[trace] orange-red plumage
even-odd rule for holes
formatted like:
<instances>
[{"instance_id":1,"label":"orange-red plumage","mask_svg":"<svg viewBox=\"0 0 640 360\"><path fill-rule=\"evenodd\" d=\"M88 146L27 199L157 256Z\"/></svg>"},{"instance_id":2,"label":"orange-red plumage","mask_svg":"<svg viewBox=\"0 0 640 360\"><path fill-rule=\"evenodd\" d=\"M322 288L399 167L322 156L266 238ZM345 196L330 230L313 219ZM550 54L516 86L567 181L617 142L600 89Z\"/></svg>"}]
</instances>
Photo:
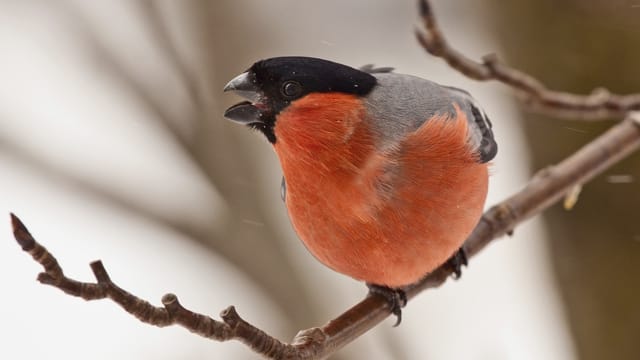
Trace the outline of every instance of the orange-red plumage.
<instances>
[{"instance_id":1,"label":"orange-red plumage","mask_svg":"<svg viewBox=\"0 0 640 360\"><path fill-rule=\"evenodd\" d=\"M288 185L287 206L293 226L311 253L322 262L337 271L367 282L396 288L413 283L443 263L456 252L476 224L481 214L487 191L488 181L487 164L480 163L469 143L468 122L465 113L455 104L456 115L451 119L444 115L434 116L393 146L380 147L379 134L374 133L368 124L367 113L361 99L352 94L336 93L312 93L293 102L279 114L274 130L277 141L274 145Z\"/></svg>"},{"instance_id":2,"label":"orange-red plumage","mask_svg":"<svg viewBox=\"0 0 640 360\"><path fill-rule=\"evenodd\" d=\"M495 157L497 149L489 119L468 92L412 76L395 73L391 69L368 66L358 69L322 59L293 56L260 60L227 84L224 91L235 91L247 100L226 109L225 117L260 131L273 146L280 160L284 175L281 192L296 232L313 255L326 265L339 272L367 282L370 293L383 296L399 323L406 298L403 287L415 282L447 261L457 277L467 258L461 246L480 218L487 191L488 177L487 163Z\"/></svg>"}]
</instances>

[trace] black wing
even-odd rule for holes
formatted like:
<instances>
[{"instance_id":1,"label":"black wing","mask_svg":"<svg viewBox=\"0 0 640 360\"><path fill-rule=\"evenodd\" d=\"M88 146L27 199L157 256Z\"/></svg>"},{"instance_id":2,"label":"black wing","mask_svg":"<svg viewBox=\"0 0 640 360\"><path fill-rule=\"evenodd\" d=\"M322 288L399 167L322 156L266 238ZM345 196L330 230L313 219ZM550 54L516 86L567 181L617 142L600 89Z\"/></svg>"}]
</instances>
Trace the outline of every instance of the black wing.
<instances>
[{"instance_id":1,"label":"black wing","mask_svg":"<svg viewBox=\"0 0 640 360\"><path fill-rule=\"evenodd\" d=\"M477 149L480 156L481 163L485 163L490 161L497 155L498 147L493 135L492 124L484 111L480 107L470 93L462 89L449 86L442 86L455 94L456 94L464 99L463 102L463 109L467 114L468 119L472 126L475 133L480 135L479 142L477 145Z\"/></svg>"},{"instance_id":2,"label":"black wing","mask_svg":"<svg viewBox=\"0 0 640 360\"><path fill-rule=\"evenodd\" d=\"M484 163L488 162L496 156L498 148L493 134L491 122L484 112L472 104L471 109L474 120L482 136L482 138L478 149L480 156L480 161Z\"/></svg>"}]
</instances>

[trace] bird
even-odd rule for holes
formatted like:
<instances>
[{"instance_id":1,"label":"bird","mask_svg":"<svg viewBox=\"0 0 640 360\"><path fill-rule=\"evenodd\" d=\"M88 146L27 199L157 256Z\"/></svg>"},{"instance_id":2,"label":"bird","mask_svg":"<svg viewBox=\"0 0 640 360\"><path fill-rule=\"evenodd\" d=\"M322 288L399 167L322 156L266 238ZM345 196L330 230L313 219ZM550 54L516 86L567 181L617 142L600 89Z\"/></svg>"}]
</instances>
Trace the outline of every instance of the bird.
<instances>
[{"instance_id":1,"label":"bird","mask_svg":"<svg viewBox=\"0 0 640 360\"><path fill-rule=\"evenodd\" d=\"M466 91L410 75L397 73L394 68L369 65L357 68L318 58L299 56L284 56L260 60L227 83L223 91L237 94L246 100L227 108L223 117L262 133L275 151L282 169L281 194L294 230L309 252L328 268L366 283L370 295L381 295L397 318L396 327L401 321L402 308L408 303L404 288L419 281L439 266L448 264L457 278L467 261L462 245L481 217L488 189L489 167L498 150L491 122L474 98Z\"/></svg>"}]
</instances>

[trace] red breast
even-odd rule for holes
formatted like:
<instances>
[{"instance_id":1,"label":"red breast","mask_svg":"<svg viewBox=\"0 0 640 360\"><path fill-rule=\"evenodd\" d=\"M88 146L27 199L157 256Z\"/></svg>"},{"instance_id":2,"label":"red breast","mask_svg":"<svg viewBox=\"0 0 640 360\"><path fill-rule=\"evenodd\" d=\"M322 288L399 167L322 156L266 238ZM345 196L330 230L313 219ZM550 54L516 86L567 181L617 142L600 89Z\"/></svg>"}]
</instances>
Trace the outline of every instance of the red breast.
<instances>
[{"instance_id":1,"label":"red breast","mask_svg":"<svg viewBox=\"0 0 640 360\"><path fill-rule=\"evenodd\" d=\"M379 135L370 129L367 111L360 98L352 94L334 93L313 93L295 101L279 114L274 130L277 141L274 146L287 181L287 206L294 228L310 252L323 263L337 271L366 282L396 287L413 283L446 261L462 244L481 216L488 185L488 165L478 162L478 157L470 147L466 114L456 106L456 117L450 120L446 115L435 115L395 145L385 149L376 145Z\"/></svg>"}]
</instances>

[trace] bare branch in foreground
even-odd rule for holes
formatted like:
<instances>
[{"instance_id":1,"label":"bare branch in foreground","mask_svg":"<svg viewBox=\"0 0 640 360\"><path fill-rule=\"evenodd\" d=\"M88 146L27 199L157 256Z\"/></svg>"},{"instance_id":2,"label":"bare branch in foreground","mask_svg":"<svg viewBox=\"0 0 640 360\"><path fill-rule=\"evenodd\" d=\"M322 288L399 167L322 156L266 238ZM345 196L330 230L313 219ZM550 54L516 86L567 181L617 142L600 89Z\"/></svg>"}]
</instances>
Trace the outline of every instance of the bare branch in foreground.
<instances>
[{"instance_id":1,"label":"bare branch in foreground","mask_svg":"<svg viewBox=\"0 0 640 360\"><path fill-rule=\"evenodd\" d=\"M162 299L163 307L156 307L117 286L110 278L101 261L93 261L90 265L96 279L96 283L80 282L65 276L62 269L53 255L44 247L36 241L18 217L11 213L11 221L15 238L24 251L29 253L35 261L43 265L44 271L37 276L39 282L53 286L72 296L80 297L86 300L96 300L108 298L118 304L126 311L145 323L161 327L177 324L201 336L215 340L222 341L233 339L239 339L252 347L256 352L267 355L273 353L281 354L286 345L271 337L246 322L238 315L233 306L222 311L221 316L224 322L217 321L207 316L195 313L184 308L174 294L166 294Z\"/></svg>"},{"instance_id":2,"label":"bare branch in foreground","mask_svg":"<svg viewBox=\"0 0 640 360\"><path fill-rule=\"evenodd\" d=\"M15 238L24 250L43 266L45 271L37 277L41 283L54 286L68 294L90 300L109 298L143 322L162 327L177 324L201 336L220 341L239 340L251 347L254 351L271 359L320 359L328 356L383 321L390 313L387 302L377 296L370 296L321 328L313 328L300 332L290 344L283 343L243 320L232 306L221 312L222 321L217 321L207 316L190 311L180 305L176 296L172 294L165 295L162 300L164 307L157 307L127 292L113 283L100 260L90 264L98 283L80 282L66 277L53 255L37 242L18 218L12 214L11 218ZM640 147L640 113L633 113L624 120L559 164L539 172L524 189L488 210L463 246L469 257L474 256L491 241L513 230L516 225L530 217L541 212L559 200L576 184L583 184ZM426 289L440 286L451 275L452 269L445 265L437 269L420 282L406 289L407 297L411 298Z\"/></svg>"},{"instance_id":3,"label":"bare branch in foreground","mask_svg":"<svg viewBox=\"0 0 640 360\"><path fill-rule=\"evenodd\" d=\"M623 118L627 112L640 110L640 93L625 95L614 94L603 88L594 89L590 95L580 95L548 89L545 85L533 77L516 69L507 66L500 62L495 54L485 55L481 62L474 61L450 46L441 31L436 20L429 0L419 0L420 10L425 30L416 30L417 39L424 49L432 55L443 59L452 67L470 78L481 81L496 80L518 90L523 97L523 101L531 110L569 119L594 120L600 120L606 118Z\"/></svg>"}]
</instances>

